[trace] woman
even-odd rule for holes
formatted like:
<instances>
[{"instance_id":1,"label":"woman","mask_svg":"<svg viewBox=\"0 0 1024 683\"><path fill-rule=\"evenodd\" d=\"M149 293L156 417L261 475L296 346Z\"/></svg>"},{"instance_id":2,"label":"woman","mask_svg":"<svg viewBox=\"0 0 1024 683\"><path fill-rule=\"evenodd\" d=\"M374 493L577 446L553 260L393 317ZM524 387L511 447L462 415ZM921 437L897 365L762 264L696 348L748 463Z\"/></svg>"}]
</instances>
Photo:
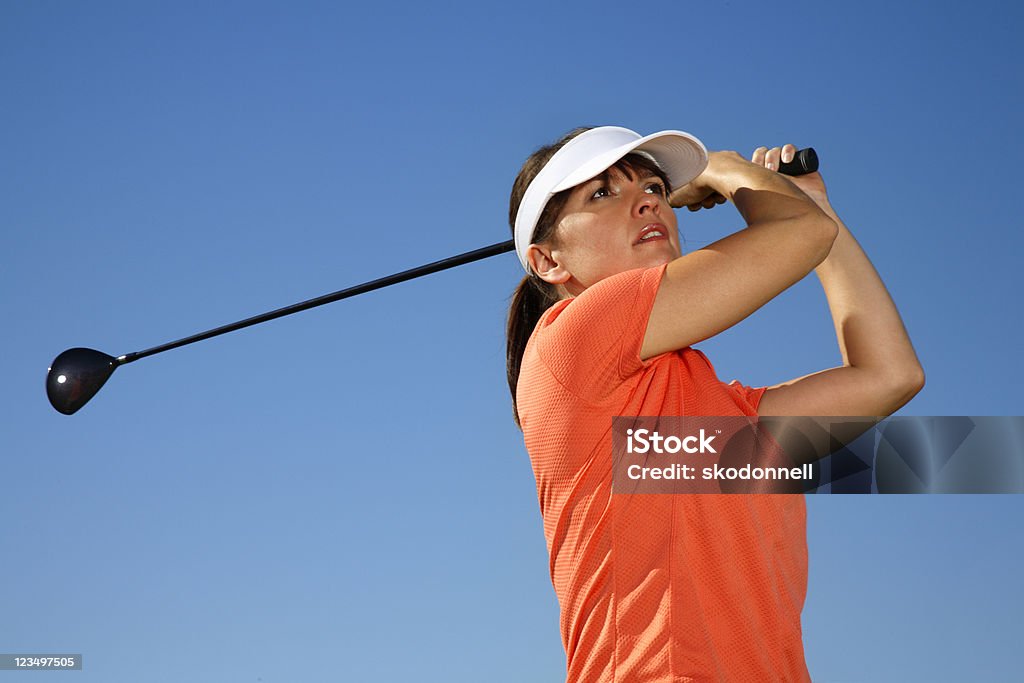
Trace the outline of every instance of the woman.
<instances>
[{"instance_id":1,"label":"woman","mask_svg":"<svg viewBox=\"0 0 1024 683\"><path fill-rule=\"evenodd\" d=\"M831 207L819 173L789 179L774 170L794 156L794 146L756 149L750 162L731 151L711 152L689 134L669 131L645 137L615 126L576 130L529 157L514 184L509 214L519 256L527 272L512 301L508 329L508 375L514 411L535 471L554 587L559 601L568 681L808 681L799 622L807 583L805 505L801 495L611 495L611 418L616 415L890 415L923 387L923 373L897 311L875 269ZM844 364L765 389L720 382L706 356L691 347L739 322L814 269L823 285L837 333ZM698 251L682 256L673 207L706 208L733 201L747 227Z\"/></svg>"}]
</instances>

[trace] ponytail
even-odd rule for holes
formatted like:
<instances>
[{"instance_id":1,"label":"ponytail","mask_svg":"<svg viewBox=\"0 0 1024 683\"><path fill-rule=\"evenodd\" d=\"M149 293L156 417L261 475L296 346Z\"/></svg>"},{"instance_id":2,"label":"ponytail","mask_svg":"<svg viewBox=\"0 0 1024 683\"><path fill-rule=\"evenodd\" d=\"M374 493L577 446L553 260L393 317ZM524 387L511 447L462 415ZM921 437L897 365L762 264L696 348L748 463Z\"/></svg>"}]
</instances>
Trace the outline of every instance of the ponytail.
<instances>
[{"instance_id":1,"label":"ponytail","mask_svg":"<svg viewBox=\"0 0 1024 683\"><path fill-rule=\"evenodd\" d=\"M536 325L545 311L560 299L555 285L548 283L531 271L519 284L512 298L507 323L506 356L507 378L512 399L513 415L516 424L521 427L516 400L518 378L526 345ZM540 148L525 161L513 184L509 206L509 225L514 235L516 218L520 204L530 183L556 152L570 140L590 128L578 128L568 133L555 143ZM536 243L550 242L553 238L556 220L571 191L565 190L550 198L538 219L531 242Z\"/></svg>"},{"instance_id":2,"label":"ponytail","mask_svg":"<svg viewBox=\"0 0 1024 683\"><path fill-rule=\"evenodd\" d=\"M548 283L531 273L529 276L524 277L516 289L510 306L507 324L506 361L508 383L512 398L513 416L517 426L521 426L517 407L516 394L522 361L526 345L533 331L544 312L559 300L555 286Z\"/></svg>"}]
</instances>

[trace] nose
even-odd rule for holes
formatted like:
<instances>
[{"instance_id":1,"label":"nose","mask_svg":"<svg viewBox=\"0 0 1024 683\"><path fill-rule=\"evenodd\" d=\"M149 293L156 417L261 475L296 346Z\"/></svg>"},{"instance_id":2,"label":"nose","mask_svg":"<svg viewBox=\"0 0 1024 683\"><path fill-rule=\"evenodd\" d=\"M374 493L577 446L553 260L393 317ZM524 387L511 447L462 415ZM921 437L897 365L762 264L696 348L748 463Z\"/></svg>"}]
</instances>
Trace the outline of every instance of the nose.
<instances>
[{"instance_id":1,"label":"nose","mask_svg":"<svg viewBox=\"0 0 1024 683\"><path fill-rule=\"evenodd\" d=\"M649 213L660 214L661 206L661 199L659 195L646 192L642 187L637 190L639 194L639 198L634 202L634 211L636 216L642 217Z\"/></svg>"}]
</instances>

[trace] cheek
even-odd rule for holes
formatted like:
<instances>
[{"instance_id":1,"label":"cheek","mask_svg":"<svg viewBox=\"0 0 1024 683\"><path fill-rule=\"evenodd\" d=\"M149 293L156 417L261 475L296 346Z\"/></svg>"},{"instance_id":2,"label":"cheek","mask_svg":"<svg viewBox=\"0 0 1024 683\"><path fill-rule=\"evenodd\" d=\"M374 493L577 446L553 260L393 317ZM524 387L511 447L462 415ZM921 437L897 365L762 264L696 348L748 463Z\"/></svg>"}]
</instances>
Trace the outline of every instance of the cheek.
<instances>
[{"instance_id":1,"label":"cheek","mask_svg":"<svg viewBox=\"0 0 1024 683\"><path fill-rule=\"evenodd\" d=\"M621 237L620 223L621 219L591 212L580 212L564 217L558 226L567 241L572 240L573 244L581 246L591 245L597 242L606 242Z\"/></svg>"},{"instance_id":2,"label":"cheek","mask_svg":"<svg viewBox=\"0 0 1024 683\"><path fill-rule=\"evenodd\" d=\"M679 223L677 218L675 212L670 210L670 213L666 217L666 225L670 231L673 239L677 239L679 236Z\"/></svg>"},{"instance_id":3,"label":"cheek","mask_svg":"<svg viewBox=\"0 0 1024 683\"><path fill-rule=\"evenodd\" d=\"M565 240L574 238L587 230L588 225L592 222L592 214L577 212L563 216L560 220L556 229L561 239Z\"/></svg>"},{"instance_id":4,"label":"cheek","mask_svg":"<svg viewBox=\"0 0 1024 683\"><path fill-rule=\"evenodd\" d=\"M597 221L592 214L578 213L564 217L559 223L556 234L560 245L565 252L582 257L586 255L600 241L602 233L597 228Z\"/></svg>"}]
</instances>

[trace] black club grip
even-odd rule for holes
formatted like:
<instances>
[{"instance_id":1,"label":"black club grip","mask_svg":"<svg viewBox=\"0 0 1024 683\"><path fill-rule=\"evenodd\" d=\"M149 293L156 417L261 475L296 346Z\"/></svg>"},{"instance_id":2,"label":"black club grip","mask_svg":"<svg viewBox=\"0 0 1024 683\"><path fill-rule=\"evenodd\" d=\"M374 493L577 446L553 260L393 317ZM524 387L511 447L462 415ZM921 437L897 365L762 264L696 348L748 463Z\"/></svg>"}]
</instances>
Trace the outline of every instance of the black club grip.
<instances>
[{"instance_id":1,"label":"black club grip","mask_svg":"<svg viewBox=\"0 0 1024 683\"><path fill-rule=\"evenodd\" d=\"M797 151L792 161L787 163L781 163L778 172L790 176L797 176L812 173L817 171L819 167L818 156L813 148L806 148Z\"/></svg>"}]
</instances>

